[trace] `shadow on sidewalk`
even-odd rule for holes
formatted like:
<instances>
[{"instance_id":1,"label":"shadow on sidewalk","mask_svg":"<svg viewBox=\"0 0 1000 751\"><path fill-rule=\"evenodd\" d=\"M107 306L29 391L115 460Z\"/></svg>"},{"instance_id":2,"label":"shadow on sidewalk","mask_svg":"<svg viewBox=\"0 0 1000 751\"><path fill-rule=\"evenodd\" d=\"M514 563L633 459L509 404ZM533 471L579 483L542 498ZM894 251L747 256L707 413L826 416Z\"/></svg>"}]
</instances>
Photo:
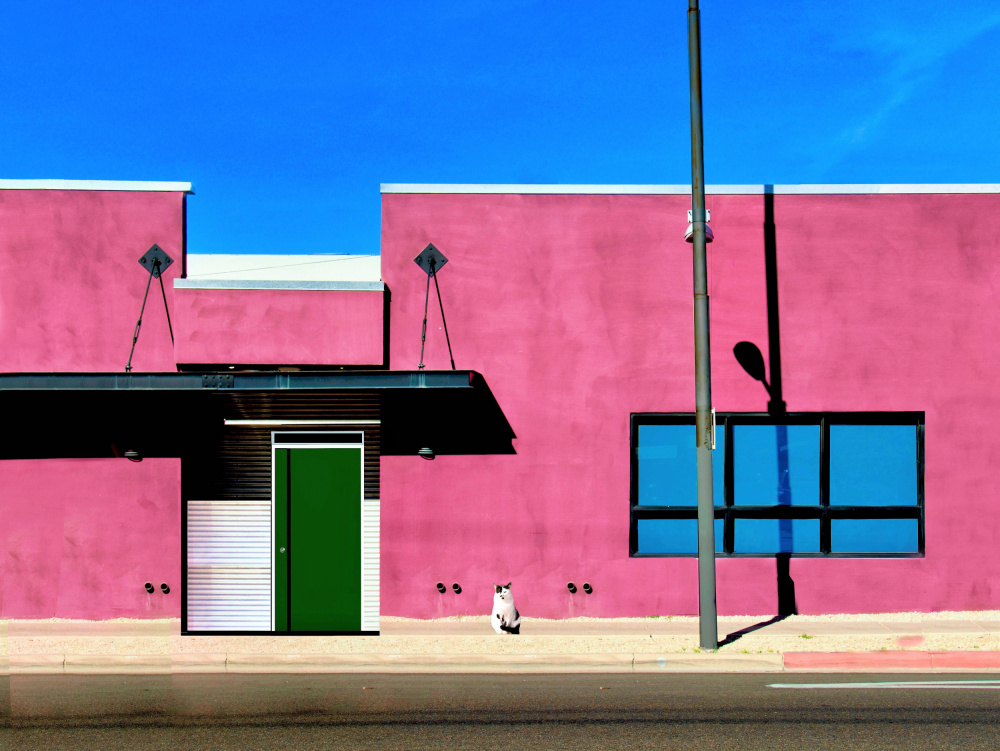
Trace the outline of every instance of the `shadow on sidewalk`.
<instances>
[{"instance_id":1,"label":"shadow on sidewalk","mask_svg":"<svg viewBox=\"0 0 1000 751\"><path fill-rule=\"evenodd\" d=\"M775 616L768 620L761 623L755 624L728 634L725 639L719 641L719 647L734 643L743 636L784 620L790 615L786 613Z\"/></svg>"}]
</instances>

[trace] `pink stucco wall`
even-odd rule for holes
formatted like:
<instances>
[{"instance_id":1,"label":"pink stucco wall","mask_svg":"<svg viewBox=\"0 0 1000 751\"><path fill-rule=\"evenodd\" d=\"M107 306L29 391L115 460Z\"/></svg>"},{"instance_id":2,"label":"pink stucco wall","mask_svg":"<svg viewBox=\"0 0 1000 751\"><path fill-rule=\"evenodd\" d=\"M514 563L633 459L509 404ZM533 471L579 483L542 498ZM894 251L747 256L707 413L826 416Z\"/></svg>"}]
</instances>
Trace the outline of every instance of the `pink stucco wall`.
<instances>
[{"instance_id":1,"label":"pink stucco wall","mask_svg":"<svg viewBox=\"0 0 1000 751\"><path fill-rule=\"evenodd\" d=\"M178 363L219 364L268 364L381 366L383 362L383 292L367 290L251 290L179 288L174 291L176 303L176 357Z\"/></svg>"},{"instance_id":2,"label":"pink stucco wall","mask_svg":"<svg viewBox=\"0 0 1000 751\"><path fill-rule=\"evenodd\" d=\"M483 373L517 435L513 456L382 457L382 601L384 614L422 617L490 611L493 583L514 580L519 608L534 616L692 614L697 610L695 559L629 559L629 413L646 411L694 411L691 246L682 241L689 196L436 195L383 195L382 276L391 290L391 363L394 369L417 366L425 280L411 259L431 241L451 260L439 277L456 365ZM800 613L1000 608L1000 567L995 549L1000 517L994 474L1000 443L993 437L1000 401L992 387L1000 371L1000 355L990 346L998 325L996 244L1000 238L1000 195L777 195L775 204L784 396L790 411L922 410L926 412L926 558L791 560ZM714 406L720 411L766 411L767 395L740 367L731 353L736 342L749 339L768 355L762 195L709 196L716 242L709 246ZM776 572L774 559L723 559L718 562L718 607L722 614L777 612ZM429 368L449 368L440 315L432 305L425 361ZM464 593L437 595L435 581L460 582ZM590 581L595 593L570 595L564 584Z\"/></svg>"},{"instance_id":3,"label":"pink stucco wall","mask_svg":"<svg viewBox=\"0 0 1000 751\"><path fill-rule=\"evenodd\" d=\"M77 618L86 619L179 617L181 592L180 527L180 461L176 459L146 459L139 464L120 459L0 461L3 524L0 528L0 618ZM149 580L157 590L147 595L144 585ZM160 592L160 583L168 583L170 594Z\"/></svg>"},{"instance_id":4,"label":"pink stucco wall","mask_svg":"<svg viewBox=\"0 0 1000 751\"><path fill-rule=\"evenodd\" d=\"M173 310L172 280L181 274L183 242L183 193L85 190L0 190L0 371L120 371L126 366L148 276L137 260L155 242L176 262L163 274L167 299ZM135 371L170 371L176 368L159 284L154 280L132 363Z\"/></svg>"},{"instance_id":5,"label":"pink stucco wall","mask_svg":"<svg viewBox=\"0 0 1000 751\"><path fill-rule=\"evenodd\" d=\"M139 464L121 460L54 460L0 461L0 612L4 618L90 618L178 616L180 611L180 546L179 459L148 459ZM124 371L148 276L137 259L155 242L176 261L164 274L166 297L173 313L173 279L181 274L184 236L183 193L87 190L0 190L0 371L59 372ZM176 369L159 283L154 279L132 363L135 371L172 371ZM144 582L169 583L171 595L145 593Z\"/></svg>"},{"instance_id":6,"label":"pink stucco wall","mask_svg":"<svg viewBox=\"0 0 1000 751\"><path fill-rule=\"evenodd\" d=\"M513 580L520 610L533 616L691 614L697 607L695 559L629 559L629 413L645 411L691 411L694 407L690 246L683 242L687 196L384 195L383 199L382 275L392 293L390 365L397 370L417 367L426 278L411 260L431 240L451 259L439 278L457 366L482 372L515 431L515 456L382 457L382 613L422 617L490 611L493 583ZM784 396L790 411L922 410L926 412L926 557L921 560L791 560L798 607L803 613L1000 608L999 506L993 475L1000 447L992 432L1000 407L992 386L1000 372L1000 357L990 345L998 324L1000 195L777 195L775 200ZM174 193L0 190L0 371L119 371L124 368L146 281L136 258L155 241L177 260L164 279L179 342L174 356L157 287L153 287L133 365L137 371L175 370L176 363L382 364L382 293L349 291L173 290L183 242L182 195ZM180 615L180 468L176 459L151 459L135 464L120 460L0 461L0 611L3 617L152 617ZM764 411L768 397L731 356L734 343L749 339L768 355L762 196L709 196L716 242L709 246L714 406L720 411ZM767 559L721 559L717 565L720 613L772 614L776 607L775 561ZM429 369L450 368L439 312L432 300L425 361ZM595 594L568 594L565 582L591 582ZM145 594L143 582L168 582L172 594ZM435 582L461 583L462 595L436 593ZM311 336L285 336L295 324Z\"/></svg>"}]
</instances>

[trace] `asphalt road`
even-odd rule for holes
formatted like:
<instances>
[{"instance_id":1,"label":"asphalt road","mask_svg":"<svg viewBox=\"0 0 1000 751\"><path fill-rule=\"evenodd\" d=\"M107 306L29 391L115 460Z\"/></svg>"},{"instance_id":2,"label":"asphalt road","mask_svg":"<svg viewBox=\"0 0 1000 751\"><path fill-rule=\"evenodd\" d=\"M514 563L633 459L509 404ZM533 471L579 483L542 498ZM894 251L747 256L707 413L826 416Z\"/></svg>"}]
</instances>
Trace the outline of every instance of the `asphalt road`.
<instances>
[{"instance_id":1,"label":"asphalt road","mask_svg":"<svg viewBox=\"0 0 1000 751\"><path fill-rule=\"evenodd\" d=\"M1000 749L1000 675L689 674L655 675L303 675L283 675L85 676L15 676L0 683L0 748L5 749L319 749L342 748L607 749L730 749L907 749Z\"/></svg>"}]
</instances>

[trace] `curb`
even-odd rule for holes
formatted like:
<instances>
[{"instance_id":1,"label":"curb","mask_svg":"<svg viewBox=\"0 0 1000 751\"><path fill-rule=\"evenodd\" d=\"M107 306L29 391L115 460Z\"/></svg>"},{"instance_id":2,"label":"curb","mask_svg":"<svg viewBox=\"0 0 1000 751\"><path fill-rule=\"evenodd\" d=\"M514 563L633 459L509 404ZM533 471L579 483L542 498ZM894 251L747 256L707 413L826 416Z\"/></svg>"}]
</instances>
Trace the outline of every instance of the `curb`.
<instances>
[{"instance_id":1,"label":"curb","mask_svg":"<svg viewBox=\"0 0 1000 751\"><path fill-rule=\"evenodd\" d=\"M781 672L783 668L782 654L665 654L661 653L633 654L633 672L649 673L654 672Z\"/></svg>"},{"instance_id":2,"label":"curb","mask_svg":"<svg viewBox=\"0 0 1000 751\"><path fill-rule=\"evenodd\" d=\"M206 653L135 655L10 654L8 665L0 665L1 675L82 674L161 674L224 673L243 674L266 673L659 673L739 672L762 673L797 672L883 672L1000 671L1000 652L948 652L884 651L866 652L755 654L594 653L580 654L504 655L456 654L308 654L286 655Z\"/></svg>"},{"instance_id":3,"label":"curb","mask_svg":"<svg viewBox=\"0 0 1000 751\"><path fill-rule=\"evenodd\" d=\"M88 655L66 654L14 654L9 656L7 668L3 675L62 674L168 674L172 672L172 660L170 655Z\"/></svg>"},{"instance_id":4,"label":"curb","mask_svg":"<svg viewBox=\"0 0 1000 751\"><path fill-rule=\"evenodd\" d=\"M922 671L953 670L1000 671L1000 652L964 651L947 652L915 651L883 651L860 653L841 652L829 653L784 653L784 666L786 670L818 671L829 670L862 670L895 671L903 670Z\"/></svg>"}]
</instances>

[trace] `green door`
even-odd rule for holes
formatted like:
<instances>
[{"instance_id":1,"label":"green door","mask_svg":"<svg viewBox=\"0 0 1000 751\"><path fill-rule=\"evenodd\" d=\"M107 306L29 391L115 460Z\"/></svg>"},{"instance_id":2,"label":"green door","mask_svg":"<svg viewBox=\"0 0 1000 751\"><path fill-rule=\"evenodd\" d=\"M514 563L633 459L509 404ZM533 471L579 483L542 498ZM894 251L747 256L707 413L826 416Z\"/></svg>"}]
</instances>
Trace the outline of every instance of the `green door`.
<instances>
[{"instance_id":1,"label":"green door","mask_svg":"<svg viewBox=\"0 0 1000 751\"><path fill-rule=\"evenodd\" d=\"M275 630L291 632L357 632L361 630L361 545L362 447L275 448Z\"/></svg>"}]
</instances>

